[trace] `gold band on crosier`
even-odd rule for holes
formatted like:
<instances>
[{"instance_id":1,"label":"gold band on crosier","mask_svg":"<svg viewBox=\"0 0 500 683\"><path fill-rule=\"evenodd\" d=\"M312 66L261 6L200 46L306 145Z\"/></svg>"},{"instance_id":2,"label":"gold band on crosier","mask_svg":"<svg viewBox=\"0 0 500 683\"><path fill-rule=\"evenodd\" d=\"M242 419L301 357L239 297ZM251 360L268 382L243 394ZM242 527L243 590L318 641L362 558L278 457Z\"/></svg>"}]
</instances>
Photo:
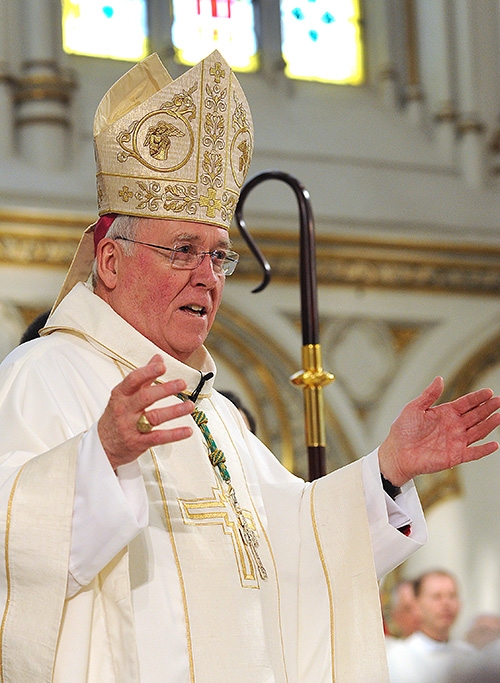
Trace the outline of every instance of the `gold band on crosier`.
<instances>
[{"instance_id":1,"label":"gold band on crosier","mask_svg":"<svg viewBox=\"0 0 500 683\"><path fill-rule=\"evenodd\" d=\"M320 343L304 345L302 349L302 355L303 369L290 377L290 382L304 390L306 429L306 440L307 446L326 446L326 439L324 417L324 406L322 390L335 379L333 374L325 371L322 366L321 350Z\"/></svg>"},{"instance_id":2,"label":"gold band on crosier","mask_svg":"<svg viewBox=\"0 0 500 683\"><path fill-rule=\"evenodd\" d=\"M136 424L137 430L141 433L148 433L152 431L153 427L145 414L142 414Z\"/></svg>"}]
</instances>

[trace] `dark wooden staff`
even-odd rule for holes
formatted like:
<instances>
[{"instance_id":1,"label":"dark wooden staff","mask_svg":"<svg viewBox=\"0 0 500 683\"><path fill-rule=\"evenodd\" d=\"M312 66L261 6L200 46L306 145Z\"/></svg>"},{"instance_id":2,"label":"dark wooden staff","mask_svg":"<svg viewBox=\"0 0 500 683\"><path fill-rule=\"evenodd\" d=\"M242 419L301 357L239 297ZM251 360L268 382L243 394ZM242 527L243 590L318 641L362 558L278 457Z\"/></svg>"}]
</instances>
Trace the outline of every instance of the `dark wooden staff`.
<instances>
[{"instance_id":1,"label":"dark wooden staff","mask_svg":"<svg viewBox=\"0 0 500 683\"><path fill-rule=\"evenodd\" d=\"M322 367L319 333L314 220L308 191L296 178L285 172L269 170L257 174L247 181L242 189L235 213L235 219L241 234L252 252L259 262L264 272L263 281L252 292L262 291L270 281L271 268L247 229L243 217L243 206L248 195L254 187L267 180L281 180L290 186L294 192L298 201L300 222L300 269L302 348L302 359L303 369L292 375L289 380L295 385L303 389L304 401L306 442L308 454L309 480L315 480L326 473L325 455L326 451L323 388L335 379L331 373L324 371Z\"/></svg>"}]
</instances>

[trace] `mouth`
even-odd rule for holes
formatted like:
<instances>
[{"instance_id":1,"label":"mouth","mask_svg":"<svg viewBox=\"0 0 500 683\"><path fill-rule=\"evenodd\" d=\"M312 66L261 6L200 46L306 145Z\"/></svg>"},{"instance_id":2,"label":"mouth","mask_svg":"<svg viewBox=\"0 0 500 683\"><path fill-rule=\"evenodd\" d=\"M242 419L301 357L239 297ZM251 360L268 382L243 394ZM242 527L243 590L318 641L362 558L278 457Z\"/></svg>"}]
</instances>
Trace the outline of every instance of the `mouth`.
<instances>
[{"instance_id":1,"label":"mouth","mask_svg":"<svg viewBox=\"0 0 500 683\"><path fill-rule=\"evenodd\" d=\"M182 306L180 310L184 311L196 316L201 317L205 315L206 315L206 308L195 304L191 304L191 305Z\"/></svg>"}]
</instances>

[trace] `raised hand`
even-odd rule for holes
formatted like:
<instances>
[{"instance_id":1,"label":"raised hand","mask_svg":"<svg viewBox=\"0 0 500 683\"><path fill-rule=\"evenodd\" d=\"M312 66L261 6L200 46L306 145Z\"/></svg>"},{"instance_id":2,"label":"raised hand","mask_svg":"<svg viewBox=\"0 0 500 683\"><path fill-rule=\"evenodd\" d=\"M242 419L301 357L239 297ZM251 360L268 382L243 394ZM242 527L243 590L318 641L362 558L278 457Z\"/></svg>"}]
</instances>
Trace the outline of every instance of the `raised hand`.
<instances>
[{"instance_id":1,"label":"raised hand","mask_svg":"<svg viewBox=\"0 0 500 683\"><path fill-rule=\"evenodd\" d=\"M146 410L158 400L182 392L186 387L184 380L175 380L159 384L153 382L165 372L165 364L159 355L155 355L145 366L135 369L119 384L112 390L110 398L105 410L98 423L98 434L102 445L114 469L134 460L151 447L188 438L192 433L192 427L182 426L168 429L158 428L159 425L192 412L195 405L190 401L180 402L168 407ZM145 414L153 430L142 434L136 425L143 414Z\"/></svg>"},{"instance_id":2,"label":"raised hand","mask_svg":"<svg viewBox=\"0 0 500 683\"><path fill-rule=\"evenodd\" d=\"M380 469L385 478L399 487L418 474L431 473L447 469L461 463L479 459L494 452L499 446L497 442L471 445L483 439L500 424L500 413L495 412L500 408L500 397L494 396L491 389L482 389L465 395L451 402L432 406L441 395L444 387L444 380L438 376L418 397L406 405L391 427L389 434L379 449L379 459Z\"/></svg>"}]
</instances>

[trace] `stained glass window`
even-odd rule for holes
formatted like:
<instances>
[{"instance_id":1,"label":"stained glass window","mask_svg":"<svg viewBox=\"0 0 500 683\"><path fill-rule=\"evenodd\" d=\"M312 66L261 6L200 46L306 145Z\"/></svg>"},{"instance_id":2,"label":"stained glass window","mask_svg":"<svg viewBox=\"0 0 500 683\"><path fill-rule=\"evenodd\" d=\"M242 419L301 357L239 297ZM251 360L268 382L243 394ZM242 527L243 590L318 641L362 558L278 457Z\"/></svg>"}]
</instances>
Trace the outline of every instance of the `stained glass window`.
<instances>
[{"instance_id":1,"label":"stained glass window","mask_svg":"<svg viewBox=\"0 0 500 683\"><path fill-rule=\"evenodd\" d=\"M147 0L62 0L63 26L63 49L68 53L133 61L138 61L147 56Z\"/></svg>"},{"instance_id":2,"label":"stained glass window","mask_svg":"<svg viewBox=\"0 0 500 683\"><path fill-rule=\"evenodd\" d=\"M173 14L172 40L177 60L183 64L194 65L217 48L234 70L241 71L254 71L258 68L257 45L254 22L254 9L252 0L172 0Z\"/></svg>"},{"instance_id":3,"label":"stained glass window","mask_svg":"<svg viewBox=\"0 0 500 683\"><path fill-rule=\"evenodd\" d=\"M286 65L285 73L291 78L346 84L360 84L363 80L363 61L360 25L360 13L359 0L281 0L282 52Z\"/></svg>"}]
</instances>

